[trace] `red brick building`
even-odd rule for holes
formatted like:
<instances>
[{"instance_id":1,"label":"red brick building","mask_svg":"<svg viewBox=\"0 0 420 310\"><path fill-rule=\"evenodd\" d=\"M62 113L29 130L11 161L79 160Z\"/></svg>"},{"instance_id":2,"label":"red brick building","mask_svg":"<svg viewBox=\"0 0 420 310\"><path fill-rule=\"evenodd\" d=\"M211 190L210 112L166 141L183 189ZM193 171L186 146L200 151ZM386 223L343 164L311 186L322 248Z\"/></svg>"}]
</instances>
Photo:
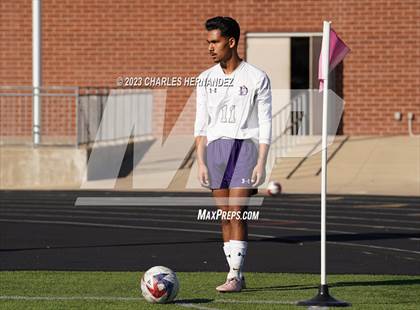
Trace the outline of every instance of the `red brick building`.
<instances>
[{"instance_id":1,"label":"red brick building","mask_svg":"<svg viewBox=\"0 0 420 310\"><path fill-rule=\"evenodd\" d=\"M240 55L246 58L246 33L307 33L322 32L322 20L331 20L334 29L353 51L344 59L342 85L342 94L346 103L343 121L343 133L354 135L384 135L407 134L407 112L415 113L413 128L415 132L420 133L420 1L374 0L341 1L329 0L312 1L302 0L272 1L263 0L219 1L153 1L149 0L133 1L89 0L44 0L42 6L42 80L44 86L78 86L115 87L116 78L120 76L194 76L210 66L211 60L207 53L206 34L203 24L206 19L218 15L228 15L238 20L241 26ZM31 65L32 59L31 0L5 0L0 2L0 85L31 85L32 77ZM31 109L16 105L1 108L1 132L31 133L31 117L25 112ZM168 88L169 107L166 112L167 126L171 126L191 93L192 88ZM44 117L43 128L44 132L61 130L63 134L75 128L63 129L63 118L75 115L74 107L68 106L51 113L50 118ZM394 112L402 111L402 121L394 121ZM17 119L25 121L26 126L17 124Z\"/></svg>"}]
</instances>

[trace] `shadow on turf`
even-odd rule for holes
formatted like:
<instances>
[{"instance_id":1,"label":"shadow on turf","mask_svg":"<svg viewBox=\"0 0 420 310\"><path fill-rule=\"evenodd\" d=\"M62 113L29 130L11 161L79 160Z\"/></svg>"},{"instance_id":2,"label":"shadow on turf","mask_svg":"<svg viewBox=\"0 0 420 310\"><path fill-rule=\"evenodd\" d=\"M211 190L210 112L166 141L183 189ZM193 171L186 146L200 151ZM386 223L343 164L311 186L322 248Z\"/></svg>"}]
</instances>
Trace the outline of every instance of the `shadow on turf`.
<instances>
[{"instance_id":1,"label":"shadow on turf","mask_svg":"<svg viewBox=\"0 0 420 310\"><path fill-rule=\"evenodd\" d=\"M405 279L395 280L388 280L372 281L368 281L346 282L339 282L331 284L332 287L338 287L359 286L371 286L400 285L419 285L420 283L420 278L416 278L418 279L409 279L403 280Z\"/></svg>"},{"instance_id":2,"label":"shadow on turf","mask_svg":"<svg viewBox=\"0 0 420 310\"><path fill-rule=\"evenodd\" d=\"M299 290L316 289L318 286L295 285L282 285L280 286L258 287L250 288L248 288L242 291L245 292L264 291L282 291L295 290Z\"/></svg>"},{"instance_id":3,"label":"shadow on turf","mask_svg":"<svg viewBox=\"0 0 420 310\"><path fill-rule=\"evenodd\" d=\"M363 286L380 286L393 285L391 286L398 285L416 285L420 284L420 278L416 279L398 280L365 281L349 282L341 282L333 283L329 286L334 287L342 287ZM284 285L280 286L259 287L251 288L247 288L242 292L266 291L279 291L296 290L300 290L317 289L319 286L291 285Z\"/></svg>"}]
</instances>

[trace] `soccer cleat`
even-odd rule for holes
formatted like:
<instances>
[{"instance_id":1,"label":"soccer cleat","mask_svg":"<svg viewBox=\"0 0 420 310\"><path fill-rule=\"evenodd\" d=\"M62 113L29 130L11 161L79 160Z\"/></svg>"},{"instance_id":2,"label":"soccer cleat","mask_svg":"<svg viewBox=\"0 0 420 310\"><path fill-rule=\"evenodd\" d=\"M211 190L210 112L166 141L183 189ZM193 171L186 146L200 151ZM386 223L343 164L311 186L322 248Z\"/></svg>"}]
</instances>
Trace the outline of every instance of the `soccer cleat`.
<instances>
[{"instance_id":1,"label":"soccer cleat","mask_svg":"<svg viewBox=\"0 0 420 310\"><path fill-rule=\"evenodd\" d=\"M242 289L246 289L246 284L244 275L243 277L242 275L241 280ZM228 282L229 282L229 278L227 278L225 284Z\"/></svg>"},{"instance_id":2,"label":"soccer cleat","mask_svg":"<svg viewBox=\"0 0 420 310\"><path fill-rule=\"evenodd\" d=\"M216 287L217 292L218 291L224 287L226 285L227 285L230 280L228 279L226 279L225 283Z\"/></svg>"},{"instance_id":3,"label":"soccer cleat","mask_svg":"<svg viewBox=\"0 0 420 310\"><path fill-rule=\"evenodd\" d=\"M228 279L225 283L217 287L216 288L217 291L221 293L236 292L240 292L242 288L242 281L236 278L231 278L233 279Z\"/></svg>"}]
</instances>

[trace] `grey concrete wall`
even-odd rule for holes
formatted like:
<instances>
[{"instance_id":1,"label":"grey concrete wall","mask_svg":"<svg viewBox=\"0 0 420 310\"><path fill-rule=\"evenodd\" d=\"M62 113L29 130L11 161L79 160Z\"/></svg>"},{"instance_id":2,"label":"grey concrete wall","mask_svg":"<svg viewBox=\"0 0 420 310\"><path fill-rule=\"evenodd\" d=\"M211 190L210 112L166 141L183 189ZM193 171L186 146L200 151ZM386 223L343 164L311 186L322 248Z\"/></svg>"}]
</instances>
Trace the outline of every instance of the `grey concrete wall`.
<instances>
[{"instance_id":1,"label":"grey concrete wall","mask_svg":"<svg viewBox=\"0 0 420 310\"><path fill-rule=\"evenodd\" d=\"M6 189L61 188L78 188L82 182L87 160L87 150L83 148L67 147L45 147L33 148L29 146L0 146L0 189Z\"/></svg>"}]
</instances>

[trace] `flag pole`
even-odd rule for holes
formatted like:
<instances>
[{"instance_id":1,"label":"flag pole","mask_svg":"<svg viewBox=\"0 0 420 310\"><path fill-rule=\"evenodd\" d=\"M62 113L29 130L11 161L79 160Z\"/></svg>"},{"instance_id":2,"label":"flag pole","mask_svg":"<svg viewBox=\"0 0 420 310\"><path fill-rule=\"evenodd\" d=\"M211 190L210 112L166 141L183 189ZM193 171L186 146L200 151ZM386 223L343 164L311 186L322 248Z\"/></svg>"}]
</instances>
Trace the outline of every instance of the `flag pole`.
<instances>
[{"instance_id":1,"label":"flag pole","mask_svg":"<svg viewBox=\"0 0 420 310\"><path fill-rule=\"evenodd\" d=\"M321 285L327 285L326 278L326 203L327 181L327 145L328 123L328 88L329 66L329 58L330 26L331 22L324 21L323 32L322 53L322 73L325 78L323 86L323 102L322 125L322 159L321 165L322 169L321 184Z\"/></svg>"},{"instance_id":2,"label":"flag pole","mask_svg":"<svg viewBox=\"0 0 420 310\"><path fill-rule=\"evenodd\" d=\"M41 141L41 91L42 77L41 79L42 71L42 59L41 55L42 45L42 20L42 0L33 0L32 3L32 72L33 100L32 104L33 106L33 121L32 119L33 144L35 147L40 145Z\"/></svg>"},{"instance_id":3,"label":"flag pole","mask_svg":"<svg viewBox=\"0 0 420 310\"><path fill-rule=\"evenodd\" d=\"M323 84L323 102L322 125L322 154L321 165L322 169L321 182L321 282L318 293L315 297L309 300L297 302L299 306L324 306L341 307L352 306L349 303L337 300L329 294L329 291L326 276L326 205L327 183L327 170L328 120L328 83L330 54L330 37L331 21L324 21L323 26L323 36L321 53L322 61L322 76L324 77Z\"/></svg>"}]
</instances>

